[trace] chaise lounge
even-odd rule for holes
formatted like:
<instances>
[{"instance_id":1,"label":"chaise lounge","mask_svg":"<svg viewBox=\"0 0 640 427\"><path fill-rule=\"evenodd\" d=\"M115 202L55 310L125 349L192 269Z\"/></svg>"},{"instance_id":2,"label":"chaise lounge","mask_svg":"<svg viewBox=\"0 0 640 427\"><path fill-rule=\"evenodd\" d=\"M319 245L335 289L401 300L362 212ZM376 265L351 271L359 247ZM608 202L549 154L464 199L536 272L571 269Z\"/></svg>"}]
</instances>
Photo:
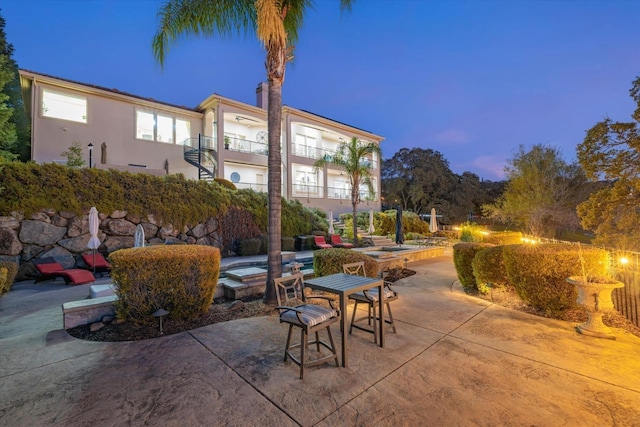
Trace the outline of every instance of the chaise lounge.
<instances>
[{"instance_id":1,"label":"chaise lounge","mask_svg":"<svg viewBox=\"0 0 640 427\"><path fill-rule=\"evenodd\" d=\"M342 242L341 237L338 235L331 235L331 242L334 247L336 247L350 249L354 247L354 245L350 243L346 242Z\"/></svg>"},{"instance_id":2,"label":"chaise lounge","mask_svg":"<svg viewBox=\"0 0 640 427\"><path fill-rule=\"evenodd\" d=\"M314 245L320 249L334 248L331 244L328 244L323 236L314 236Z\"/></svg>"},{"instance_id":3,"label":"chaise lounge","mask_svg":"<svg viewBox=\"0 0 640 427\"><path fill-rule=\"evenodd\" d=\"M83 254L82 257L83 261L87 264L89 270L91 270L95 273L100 273L102 277L102 273L109 273L111 269L111 264L105 259L103 255L99 253L93 254Z\"/></svg>"},{"instance_id":4,"label":"chaise lounge","mask_svg":"<svg viewBox=\"0 0 640 427\"><path fill-rule=\"evenodd\" d=\"M35 283L46 280L54 280L59 277L62 277L67 285L79 285L94 282L95 278L91 272L81 269L66 269L53 258L51 257L44 258L34 259L32 261L41 276L35 278Z\"/></svg>"}]
</instances>

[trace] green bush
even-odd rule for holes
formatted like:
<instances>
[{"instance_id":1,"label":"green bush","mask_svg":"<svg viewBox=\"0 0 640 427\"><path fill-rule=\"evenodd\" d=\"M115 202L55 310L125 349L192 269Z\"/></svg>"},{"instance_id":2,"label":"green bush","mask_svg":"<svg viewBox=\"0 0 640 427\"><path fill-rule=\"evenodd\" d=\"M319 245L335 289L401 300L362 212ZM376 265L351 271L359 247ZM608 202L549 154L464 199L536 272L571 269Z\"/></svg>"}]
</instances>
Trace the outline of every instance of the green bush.
<instances>
[{"instance_id":1,"label":"green bush","mask_svg":"<svg viewBox=\"0 0 640 427\"><path fill-rule=\"evenodd\" d=\"M168 310L170 318L181 320L192 319L206 312L212 304L220 269L220 253L218 249L209 246L193 245L159 245L149 247L118 250L110 254L109 259L112 265L111 275L116 287L116 292L119 298L116 304L116 311L118 318L141 323L147 323L157 321L151 315L160 308Z\"/></svg>"},{"instance_id":2,"label":"green bush","mask_svg":"<svg viewBox=\"0 0 640 427\"><path fill-rule=\"evenodd\" d=\"M458 243L453 246L454 263L459 280L466 293L474 290L478 290L472 264L475 255L482 250L493 245L482 243L464 242L462 243Z\"/></svg>"},{"instance_id":3,"label":"green bush","mask_svg":"<svg viewBox=\"0 0 640 427\"><path fill-rule=\"evenodd\" d=\"M576 304L577 292L575 286L566 282L567 277L576 275L599 276L606 276L609 263L609 256L606 251L591 247L581 247L577 245L551 244L531 245L507 245L503 252L504 263L509 280L524 301L551 316L557 315L561 311L572 307Z\"/></svg>"},{"instance_id":4,"label":"green bush","mask_svg":"<svg viewBox=\"0 0 640 427\"><path fill-rule=\"evenodd\" d=\"M237 190L237 188L234 183L226 179L217 177L219 178L214 178L214 182L230 190Z\"/></svg>"},{"instance_id":5,"label":"green bush","mask_svg":"<svg viewBox=\"0 0 640 427\"><path fill-rule=\"evenodd\" d=\"M485 243L489 243L497 245L502 245L521 244L523 236L521 232L507 231L502 232L497 232L483 235L482 240Z\"/></svg>"},{"instance_id":6,"label":"green bush","mask_svg":"<svg viewBox=\"0 0 640 427\"><path fill-rule=\"evenodd\" d=\"M314 251L314 271L316 276L324 276L337 273L342 273L344 264L363 261L365 262L365 270L368 277L378 277L378 264L373 258L363 253L347 249L334 248L332 249L324 249Z\"/></svg>"},{"instance_id":7,"label":"green bush","mask_svg":"<svg viewBox=\"0 0 640 427\"><path fill-rule=\"evenodd\" d=\"M478 290L482 293L487 293L490 286L499 288L509 287L510 285L503 259L503 251L506 246L494 246L485 248L479 251L472 260L472 268Z\"/></svg>"},{"instance_id":8,"label":"green bush","mask_svg":"<svg viewBox=\"0 0 640 427\"><path fill-rule=\"evenodd\" d=\"M281 250L284 251L294 251L294 247L295 239L292 237L282 237L281 240Z\"/></svg>"},{"instance_id":9,"label":"green bush","mask_svg":"<svg viewBox=\"0 0 640 427\"><path fill-rule=\"evenodd\" d=\"M262 242L260 238L246 238L244 239L238 239L237 242L238 247L236 252L241 256L250 256L262 254L261 250Z\"/></svg>"},{"instance_id":10,"label":"green bush","mask_svg":"<svg viewBox=\"0 0 640 427\"><path fill-rule=\"evenodd\" d=\"M487 233L486 232L485 228L474 223L467 222L462 224L460 229L460 233L459 237L462 242L482 242L484 237L483 233Z\"/></svg>"},{"instance_id":11,"label":"green bush","mask_svg":"<svg viewBox=\"0 0 640 427\"><path fill-rule=\"evenodd\" d=\"M4 271L4 274L0 273L0 295L1 295L9 291L15 279L19 267L18 263L10 262L6 262L0 261L0 271Z\"/></svg>"}]
</instances>

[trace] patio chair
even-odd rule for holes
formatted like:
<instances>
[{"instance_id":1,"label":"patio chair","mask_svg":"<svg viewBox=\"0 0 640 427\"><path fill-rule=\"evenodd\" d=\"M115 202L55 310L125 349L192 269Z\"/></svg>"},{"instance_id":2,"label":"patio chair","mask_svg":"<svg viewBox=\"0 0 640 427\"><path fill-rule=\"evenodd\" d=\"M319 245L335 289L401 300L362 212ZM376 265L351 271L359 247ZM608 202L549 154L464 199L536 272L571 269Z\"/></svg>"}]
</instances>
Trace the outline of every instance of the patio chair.
<instances>
[{"instance_id":1,"label":"patio chair","mask_svg":"<svg viewBox=\"0 0 640 427\"><path fill-rule=\"evenodd\" d=\"M377 329L377 317L376 312L378 300L378 289L373 289L368 291L358 292L349 296L349 299L354 300L354 305L349 332L350 335L354 327L361 330L374 334L374 342L377 343L378 332ZM397 332L391 309L390 302L394 301L398 299L398 294L390 287L391 283L385 280L383 290L383 301L386 305L386 309L389 319L384 319L385 323L390 324L394 333L398 333ZM366 276L364 260L363 261L343 265L343 273L348 274ZM358 304L367 304L368 308L368 316L355 319ZM368 327L358 325L357 323L367 319Z\"/></svg>"},{"instance_id":2,"label":"patio chair","mask_svg":"<svg viewBox=\"0 0 640 427\"><path fill-rule=\"evenodd\" d=\"M324 249L333 248L332 244L328 244L323 236L314 236L314 245L320 249Z\"/></svg>"},{"instance_id":3,"label":"patio chair","mask_svg":"<svg viewBox=\"0 0 640 427\"><path fill-rule=\"evenodd\" d=\"M111 264L106 260L102 254L98 253L93 253L89 254L82 254L83 261L87 264L88 270L98 273L102 276L105 273L109 274L111 269Z\"/></svg>"},{"instance_id":4,"label":"patio chair","mask_svg":"<svg viewBox=\"0 0 640 427\"><path fill-rule=\"evenodd\" d=\"M62 277L67 285L79 285L94 282L95 278L90 271L82 269L66 269L53 258L51 257L44 258L34 259L32 261L41 276L35 278L35 283L45 280L54 280L59 277Z\"/></svg>"},{"instance_id":5,"label":"patio chair","mask_svg":"<svg viewBox=\"0 0 640 427\"><path fill-rule=\"evenodd\" d=\"M302 272L288 276L274 279L278 303L277 309L280 313L280 323L287 323L289 327L284 358L285 363L288 357L300 367L300 380L304 375L304 368L318 365L335 359L335 365L339 366L337 352L331 332L330 326L340 320L340 311L333 306L333 299L325 296L305 296L304 289L304 282ZM304 356L310 344L315 344L318 355L316 359L307 361ZM300 328L301 334L300 344L291 345L293 327ZM321 299L329 301L330 307L311 304L307 304L307 299ZM319 333L321 329L326 329L330 343L319 340ZM292 349L300 348L300 357L293 356ZM331 354L322 356L321 346L329 350ZM315 340L309 343L309 334L315 334Z\"/></svg>"},{"instance_id":6,"label":"patio chair","mask_svg":"<svg viewBox=\"0 0 640 427\"><path fill-rule=\"evenodd\" d=\"M331 243L334 247L345 248L350 249L354 247L354 245L350 243L346 242L342 242L341 237L338 235L331 235Z\"/></svg>"}]
</instances>

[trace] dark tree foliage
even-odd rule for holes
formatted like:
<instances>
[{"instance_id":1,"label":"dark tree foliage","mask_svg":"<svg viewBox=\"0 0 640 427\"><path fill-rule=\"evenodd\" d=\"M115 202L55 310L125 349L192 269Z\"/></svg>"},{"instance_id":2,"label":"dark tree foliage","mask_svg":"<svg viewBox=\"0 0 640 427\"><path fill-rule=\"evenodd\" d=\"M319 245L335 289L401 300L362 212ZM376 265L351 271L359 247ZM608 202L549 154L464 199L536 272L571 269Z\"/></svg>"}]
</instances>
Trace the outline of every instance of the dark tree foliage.
<instances>
[{"instance_id":1,"label":"dark tree foliage","mask_svg":"<svg viewBox=\"0 0 640 427\"><path fill-rule=\"evenodd\" d=\"M386 207L391 208L398 204L402 205L405 210L410 210L418 214L428 214L433 207L443 216L443 223L456 223L466 221L470 215L476 216L480 214L480 209L483 204L494 201L499 195L500 186L490 181L485 182L480 180L478 176L470 172L464 172L461 176L452 172L447 161L441 153L430 149L412 148L414 149L402 148L393 157L384 161L381 172L383 195Z\"/></svg>"},{"instance_id":2,"label":"dark tree foliage","mask_svg":"<svg viewBox=\"0 0 640 427\"><path fill-rule=\"evenodd\" d=\"M0 14L0 152L5 151L5 158L17 156L19 160L26 161L30 159L30 125L23 104L17 64L13 58L14 47L7 40L5 30L6 21Z\"/></svg>"},{"instance_id":3,"label":"dark tree foliage","mask_svg":"<svg viewBox=\"0 0 640 427\"><path fill-rule=\"evenodd\" d=\"M631 116L632 120L628 122L617 122L607 117L587 131L584 141L577 148L578 160L590 179L594 181L605 179L604 187L592 194L588 200L578 206L578 213L583 227L596 233L595 243L621 249L640 251L640 177L640 75L632 83L630 94L637 106Z\"/></svg>"}]
</instances>

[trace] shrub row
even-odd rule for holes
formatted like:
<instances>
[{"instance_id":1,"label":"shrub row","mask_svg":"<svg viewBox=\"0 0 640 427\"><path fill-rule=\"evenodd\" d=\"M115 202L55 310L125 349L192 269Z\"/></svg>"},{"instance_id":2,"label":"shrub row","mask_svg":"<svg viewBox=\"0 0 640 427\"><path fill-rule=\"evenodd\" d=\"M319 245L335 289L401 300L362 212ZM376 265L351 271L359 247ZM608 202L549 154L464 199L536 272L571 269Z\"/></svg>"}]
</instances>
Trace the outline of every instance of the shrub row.
<instances>
[{"instance_id":1,"label":"shrub row","mask_svg":"<svg viewBox=\"0 0 640 427\"><path fill-rule=\"evenodd\" d=\"M152 314L161 308L169 311L169 318L184 320L194 318L206 312L212 304L220 269L220 253L218 249L209 246L193 245L185 245L171 246L160 245L141 248L124 249L111 253L109 258L112 265L112 276L118 297L116 312L119 319L143 323L155 322Z\"/></svg>"},{"instance_id":2,"label":"shrub row","mask_svg":"<svg viewBox=\"0 0 640 427\"><path fill-rule=\"evenodd\" d=\"M567 277L576 275L599 276L607 276L609 262L608 253L601 249L576 245L547 244L537 245L529 245L523 244L494 246L483 243L459 243L454 246L454 262L459 279L466 292L475 290L486 292L489 286L513 286L520 297L527 303L549 315L554 315L576 305L577 291L574 286L566 282Z\"/></svg>"},{"instance_id":3,"label":"shrub row","mask_svg":"<svg viewBox=\"0 0 640 427\"><path fill-rule=\"evenodd\" d=\"M335 248L331 249L322 249L314 251L314 271L316 276L324 276L337 273L342 273L344 264L363 261L365 262L365 270L368 277L378 277L378 266L376 261L371 257L363 253L347 249Z\"/></svg>"}]
</instances>

